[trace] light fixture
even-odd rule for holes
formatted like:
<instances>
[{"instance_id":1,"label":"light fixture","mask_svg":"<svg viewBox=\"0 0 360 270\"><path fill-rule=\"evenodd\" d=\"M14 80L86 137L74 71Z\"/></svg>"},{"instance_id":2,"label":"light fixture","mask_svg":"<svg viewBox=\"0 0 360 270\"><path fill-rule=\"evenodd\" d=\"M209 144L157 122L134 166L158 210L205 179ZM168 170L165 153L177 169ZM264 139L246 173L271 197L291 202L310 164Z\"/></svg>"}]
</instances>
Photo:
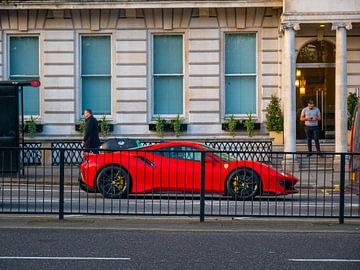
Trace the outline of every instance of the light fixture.
<instances>
[{"instance_id":1,"label":"light fixture","mask_svg":"<svg viewBox=\"0 0 360 270\"><path fill-rule=\"evenodd\" d=\"M320 24L320 28L324 28L326 26L324 24Z\"/></svg>"},{"instance_id":2,"label":"light fixture","mask_svg":"<svg viewBox=\"0 0 360 270\"><path fill-rule=\"evenodd\" d=\"M300 83L300 81L299 80L295 80L295 86L298 87L299 87Z\"/></svg>"},{"instance_id":3,"label":"light fixture","mask_svg":"<svg viewBox=\"0 0 360 270\"><path fill-rule=\"evenodd\" d=\"M300 77L301 75L301 70L297 69L296 72L296 77Z\"/></svg>"},{"instance_id":4,"label":"light fixture","mask_svg":"<svg viewBox=\"0 0 360 270\"><path fill-rule=\"evenodd\" d=\"M306 88L304 87L300 87L300 95L305 95L306 91Z\"/></svg>"}]
</instances>

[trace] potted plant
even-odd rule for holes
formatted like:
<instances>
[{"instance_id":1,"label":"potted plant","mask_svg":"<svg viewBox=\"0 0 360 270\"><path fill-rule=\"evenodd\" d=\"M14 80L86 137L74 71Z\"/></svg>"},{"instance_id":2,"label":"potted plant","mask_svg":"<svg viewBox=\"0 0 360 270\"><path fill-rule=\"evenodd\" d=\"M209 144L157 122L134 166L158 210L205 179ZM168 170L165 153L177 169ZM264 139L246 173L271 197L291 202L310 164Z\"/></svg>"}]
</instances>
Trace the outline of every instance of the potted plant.
<instances>
[{"instance_id":1,"label":"potted plant","mask_svg":"<svg viewBox=\"0 0 360 270\"><path fill-rule=\"evenodd\" d=\"M36 137L37 133L43 131L43 125L37 122L37 118L34 118L32 115L29 119L25 121L24 132L28 134L30 138L32 138Z\"/></svg>"},{"instance_id":2,"label":"potted plant","mask_svg":"<svg viewBox=\"0 0 360 270\"><path fill-rule=\"evenodd\" d=\"M160 118L160 116L159 114L156 120L156 131L159 137L163 137L164 135L166 120Z\"/></svg>"},{"instance_id":3,"label":"potted plant","mask_svg":"<svg viewBox=\"0 0 360 270\"><path fill-rule=\"evenodd\" d=\"M348 143L350 143L351 137L351 130L353 117L355 109L355 108L359 102L356 93L352 93L350 92L347 97L347 120L348 138Z\"/></svg>"},{"instance_id":4,"label":"potted plant","mask_svg":"<svg viewBox=\"0 0 360 270\"><path fill-rule=\"evenodd\" d=\"M187 125L186 123L182 123L182 120L179 115L175 119L167 121L168 120L162 119L161 120L160 115L158 115L155 123L150 123L149 126L149 130L152 131L156 131L158 135L158 136L163 137L165 132L175 132L176 137L180 137L180 132L186 131L187 129Z\"/></svg>"},{"instance_id":5,"label":"potted plant","mask_svg":"<svg viewBox=\"0 0 360 270\"><path fill-rule=\"evenodd\" d=\"M269 132L269 136L273 138L274 138L273 143L275 145L283 144L284 143L283 134L283 116L280 105L280 99L272 94L271 99L271 100L266 109L266 118L265 125L266 127Z\"/></svg>"},{"instance_id":6,"label":"potted plant","mask_svg":"<svg viewBox=\"0 0 360 270\"><path fill-rule=\"evenodd\" d=\"M248 118L244 121L244 125L246 128L248 136L251 137L253 136L253 131L255 128L255 126L254 119L251 114L248 114Z\"/></svg>"},{"instance_id":7,"label":"potted plant","mask_svg":"<svg viewBox=\"0 0 360 270\"><path fill-rule=\"evenodd\" d=\"M75 126L75 130L79 132L83 135L84 135L85 131L85 119L84 118L80 119L80 120L76 122Z\"/></svg>"},{"instance_id":8,"label":"potted plant","mask_svg":"<svg viewBox=\"0 0 360 270\"><path fill-rule=\"evenodd\" d=\"M180 136L181 128L181 120L178 114L177 117L178 118L171 120L172 127L175 133L175 136L178 137Z\"/></svg>"},{"instance_id":9,"label":"potted plant","mask_svg":"<svg viewBox=\"0 0 360 270\"><path fill-rule=\"evenodd\" d=\"M237 119L234 118L234 115L232 115L223 125L223 130L225 130L229 131L230 135L234 137L236 135L236 131L239 130L241 122Z\"/></svg>"},{"instance_id":10,"label":"potted plant","mask_svg":"<svg viewBox=\"0 0 360 270\"><path fill-rule=\"evenodd\" d=\"M105 118L107 117L105 116L104 116L98 121L99 129L100 133L103 138L107 137L112 130L113 132L113 125L109 123L111 122Z\"/></svg>"}]
</instances>

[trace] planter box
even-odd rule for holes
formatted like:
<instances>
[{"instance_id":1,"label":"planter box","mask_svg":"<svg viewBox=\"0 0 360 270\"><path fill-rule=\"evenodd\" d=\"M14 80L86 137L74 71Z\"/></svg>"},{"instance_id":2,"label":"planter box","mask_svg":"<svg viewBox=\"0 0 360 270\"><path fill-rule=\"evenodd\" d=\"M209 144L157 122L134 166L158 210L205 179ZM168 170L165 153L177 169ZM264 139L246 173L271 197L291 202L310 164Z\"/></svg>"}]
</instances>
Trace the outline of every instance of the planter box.
<instances>
[{"instance_id":1,"label":"planter box","mask_svg":"<svg viewBox=\"0 0 360 270\"><path fill-rule=\"evenodd\" d=\"M269 136L270 138L274 138L273 143L273 145L282 145L284 144L284 140L283 131L278 132L274 131L269 131Z\"/></svg>"},{"instance_id":2,"label":"planter box","mask_svg":"<svg viewBox=\"0 0 360 270\"><path fill-rule=\"evenodd\" d=\"M108 124L109 126L109 132L112 132L114 129L114 125L112 124ZM80 124L75 124L75 130L79 132L80 132ZM100 124L99 126L99 133L100 131Z\"/></svg>"},{"instance_id":3,"label":"planter box","mask_svg":"<svg viewBox=\"0 0 360 270\"><path fill-rule=\"evenodd\" d=\"M164 132L174 132L174 130L172 124L168 123L165 123L164 128ZM187 124L181 124L180 127L180 131L182 132L187 131ZM152 131L156 131L156 124L149 124L149 130Z\"/></svg>"},{"instance_id":4,"label":"planter box","mask_svg":"<svg viewBox=\"0 0 360 270\"><path fill-rule=\"evenodd\" d=\"M246 131L246 128L243 123L238 123L238 124L235 130L238 131ZM228 123L222 123L222 130L227 131L229 131ZM259 123L254 123L254 130L260 130L260 128L261 124Z\"/></svg>"},{"instance_id":5,"label":"planter box","mask_svg":"<svg viewBox=\"0 0 360 270\"><path fill-rule=\"evenodd\" d=\"M41 133L43 130L43 124L36 124L36 131L37 133ZM30 132L28 130L28 124L25 123L24 128L24 132L26 133Z\"/></svg>"}]
</instances>

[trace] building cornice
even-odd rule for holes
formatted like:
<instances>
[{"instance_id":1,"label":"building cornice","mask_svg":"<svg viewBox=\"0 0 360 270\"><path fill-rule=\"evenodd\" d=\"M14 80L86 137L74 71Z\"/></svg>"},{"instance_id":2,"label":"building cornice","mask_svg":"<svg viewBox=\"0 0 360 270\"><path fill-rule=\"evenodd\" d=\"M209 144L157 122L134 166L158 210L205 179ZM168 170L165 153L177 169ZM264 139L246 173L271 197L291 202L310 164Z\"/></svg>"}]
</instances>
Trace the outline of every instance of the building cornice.
<instances>
[{"instance_id":1,"label":"building cornice","mask_svg":"<svg viewBox=\"0 0 360 270\"><path fill-rule=\"evenodd\" d=\"M162 8L230 8L253 7L273 7L278 8L283 6L283 0L244 0L232 1L228 0L206 1L158 1L110 1L58 1L54 0L52 1L1 1L0 6L0 10L39 9L115 9Z\"/></svg>"}]
</instances>

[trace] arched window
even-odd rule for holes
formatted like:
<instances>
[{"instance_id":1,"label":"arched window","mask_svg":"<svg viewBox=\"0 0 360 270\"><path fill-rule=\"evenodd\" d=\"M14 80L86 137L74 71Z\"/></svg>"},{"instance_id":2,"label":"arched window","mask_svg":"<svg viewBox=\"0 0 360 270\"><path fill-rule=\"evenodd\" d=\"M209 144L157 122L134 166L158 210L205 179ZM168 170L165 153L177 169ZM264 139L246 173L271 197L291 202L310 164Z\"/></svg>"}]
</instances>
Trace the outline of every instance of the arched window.
<instances>
[{"instance_id":1,"label":"arched window","mask_svg":"<svg viewBox=\"0 0 360 270\"><path fill-rule=\"evenodd\" d=\"M297 59L297 63L335 63L335 45L329 42L323 40L321 41L313 41L307 44L301 48L298 54Z\"/></svg>"}]
</instances>

